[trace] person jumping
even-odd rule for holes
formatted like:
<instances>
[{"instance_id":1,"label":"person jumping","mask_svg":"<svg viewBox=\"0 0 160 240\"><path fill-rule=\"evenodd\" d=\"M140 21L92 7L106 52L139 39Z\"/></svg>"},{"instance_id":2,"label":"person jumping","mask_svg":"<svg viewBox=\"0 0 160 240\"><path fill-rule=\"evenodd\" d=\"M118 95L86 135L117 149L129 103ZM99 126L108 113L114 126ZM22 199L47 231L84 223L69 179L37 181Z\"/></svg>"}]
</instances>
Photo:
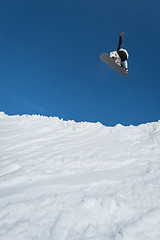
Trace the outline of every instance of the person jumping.
<instances>
[{"instance_id":1,"label":"person jumping","mask_svg":"<svg viewBox=\"0 0 160 240\"><path fill-rule=\"evenodd\" d=\"M125 70L128 74L128 65L127 60L129 56L129 55L126 49L121 48L122 42L122 36L124 35L123 31L120 35L119 40L119 44L117 50L118 51L114 51L110 53L110 58L113 58L116 63L123 68L125 68ZM124 63L124 67L123 65L122 63Z\"/></svg>"}]
</instances>

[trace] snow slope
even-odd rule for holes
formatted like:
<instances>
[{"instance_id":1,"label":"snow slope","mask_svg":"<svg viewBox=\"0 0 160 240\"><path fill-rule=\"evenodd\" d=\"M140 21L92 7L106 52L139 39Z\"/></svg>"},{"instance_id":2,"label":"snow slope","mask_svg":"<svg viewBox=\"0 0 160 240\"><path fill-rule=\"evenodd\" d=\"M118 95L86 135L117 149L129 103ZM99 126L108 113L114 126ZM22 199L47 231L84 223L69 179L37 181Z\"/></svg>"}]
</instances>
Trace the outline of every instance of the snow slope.
<instances>
[{"instance_id":1,"label":"snow slope","mask_svg":"<svg viewBox=\"0 0 160 240\"><path fill-rule=\"evenodd\" d=\"M0 239L5 240L100 240L160 240L160 122L150 123L135 127L133 126L125 127L119 124L114 127L106 127L99 123L89 123L85 122L77 123L73 121L64 121L57 118L33 115L9 116L1 112L0 117Z\"/></svg>"}]
</instances>

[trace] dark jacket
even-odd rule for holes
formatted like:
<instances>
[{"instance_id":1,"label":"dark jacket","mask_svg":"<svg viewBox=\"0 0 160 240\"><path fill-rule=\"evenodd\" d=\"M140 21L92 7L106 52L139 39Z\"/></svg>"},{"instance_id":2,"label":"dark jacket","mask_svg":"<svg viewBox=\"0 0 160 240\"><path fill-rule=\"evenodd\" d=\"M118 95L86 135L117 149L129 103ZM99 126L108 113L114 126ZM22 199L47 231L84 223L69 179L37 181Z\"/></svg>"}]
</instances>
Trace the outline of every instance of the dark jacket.
<instances>
[{"instance_id":1,"label":"dark jacket","mask_svg":"<svg viewBox=\"0 0 160 240\"><path fill-rule=\"evenodd\" d=\"M120 34L119 40L119 44L117 50L117 52L120 57L122 62L127 60L128 58L128 52L124 49L121 48L122 42L122 37Z\"/></svg>"}]
</instances>

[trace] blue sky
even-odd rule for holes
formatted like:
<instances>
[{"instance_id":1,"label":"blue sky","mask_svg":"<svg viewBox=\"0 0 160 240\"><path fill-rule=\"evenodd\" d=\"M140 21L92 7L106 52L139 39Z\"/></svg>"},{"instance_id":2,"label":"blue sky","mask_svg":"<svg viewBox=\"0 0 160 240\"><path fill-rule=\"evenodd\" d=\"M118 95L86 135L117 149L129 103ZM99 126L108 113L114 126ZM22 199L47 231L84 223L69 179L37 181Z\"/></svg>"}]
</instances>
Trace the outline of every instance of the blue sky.
<instances>
[{"instance_id":1,"label":"blue sky","mask_svg":"<svg viewBox=\"0 0 160 240\"><path fill-rule=\"evenodd\" d=\"M106 125L111 126L120 123L124 125L136 125L148 122L160 120L160 75L159 71L160 61L160 26L160 21L159 14L160 4L159 0L146 1L140 0L129 1L85 0L13 0L4 0L0 4L0 110L8 114L39 114L49 116L55 116L68 120L97 122L98 121ZM130 75L125 78L120 76L101 61L99 57L102 52L109 52L116 49L118 44L119 35L123 30L124 34L122 47L127 49L130 55L128 62Z\"/></svg>"}]
</instances>

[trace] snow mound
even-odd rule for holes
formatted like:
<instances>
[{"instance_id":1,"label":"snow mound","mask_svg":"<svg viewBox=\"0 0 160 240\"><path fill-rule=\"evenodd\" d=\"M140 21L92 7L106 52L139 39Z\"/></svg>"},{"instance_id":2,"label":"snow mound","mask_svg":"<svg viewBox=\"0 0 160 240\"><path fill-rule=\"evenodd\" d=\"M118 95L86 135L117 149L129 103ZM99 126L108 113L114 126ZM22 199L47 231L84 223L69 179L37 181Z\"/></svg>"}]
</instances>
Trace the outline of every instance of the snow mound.
<instances>
[{"instance_id":1,"label":"snow mound","mask_svg":"<svg viewBox=\"0 0 160 240\"><path fill-rule=\"evenodd\" d=\"M160 219L160 121L136 126L130 126L126 127L118 124L114 127L107 127L99 123L65 121L56 117L47 117L36 115L9 116L0 111L0 235L0 239L7 240L13 239L18 240L94 240L133 240L160 239L160 233L159 229Z\"/></svg>"}]
</instances>

